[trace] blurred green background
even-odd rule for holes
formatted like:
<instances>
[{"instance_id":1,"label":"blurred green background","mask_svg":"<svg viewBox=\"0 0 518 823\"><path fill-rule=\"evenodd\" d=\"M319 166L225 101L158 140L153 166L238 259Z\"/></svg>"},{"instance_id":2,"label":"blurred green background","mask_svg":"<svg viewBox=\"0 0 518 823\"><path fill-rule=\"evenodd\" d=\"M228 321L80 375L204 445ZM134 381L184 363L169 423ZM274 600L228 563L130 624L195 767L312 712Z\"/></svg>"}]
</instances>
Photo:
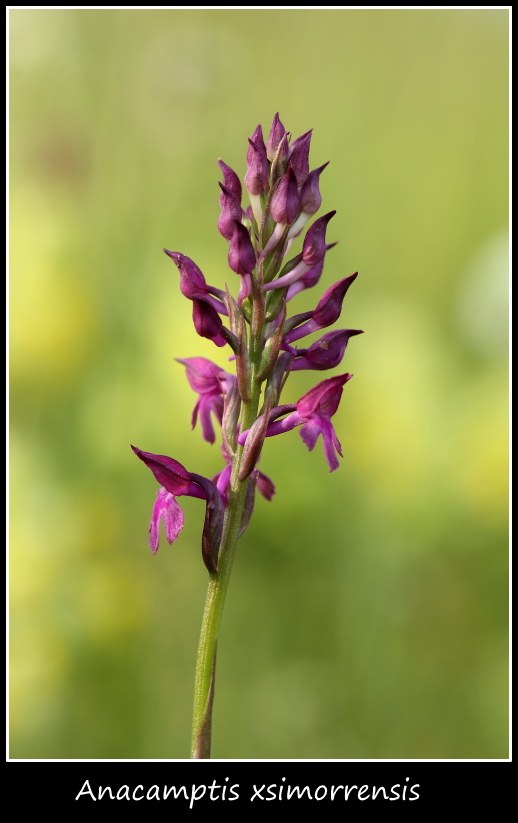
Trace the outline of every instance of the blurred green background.
<instances>
[{"instance_id":1,"label":"blurred green background","mask_svg":"<svg viewBox=\"0 0 518 823\"><path fill-rule=\"evenodd\" d=\"M320 444L310 455L296 432L267 441L260 466L278 485L273 503L257 499L255 516L238 552L220 639L213 743L214 758L507 758L507 121L508 11L500 10L11 10L11 576L11 758L181 758L188 757L194 665L207 576L200 555L201 502L184 498L187 524L178 542L152 557L146 535L157 484L128 446L173 456L195 472L210 476L222 467L221 454L189 429L195 398L175 357L205 356L225 366L227 353L194 334L189 303L180 296L177 271L161 247L182 251L196 261L212 285L238 287L226 263L226 243L217 231L219 156L244 175L247 139L259 121L267 131L276 110L295 137L313 126L312 167L332 161L322 178L323 211L338 209L327 236L340 243L329 255L321 283L292 304L294 312L312 308L327 286L359 269L339 325L367 331L352 340L341 368L321 376L302 371L292 376L282 398L291 403L321 378L346 370L354 373L334 422L345 454L339 471L329 475Z\"/></svg>"}]
</instances>

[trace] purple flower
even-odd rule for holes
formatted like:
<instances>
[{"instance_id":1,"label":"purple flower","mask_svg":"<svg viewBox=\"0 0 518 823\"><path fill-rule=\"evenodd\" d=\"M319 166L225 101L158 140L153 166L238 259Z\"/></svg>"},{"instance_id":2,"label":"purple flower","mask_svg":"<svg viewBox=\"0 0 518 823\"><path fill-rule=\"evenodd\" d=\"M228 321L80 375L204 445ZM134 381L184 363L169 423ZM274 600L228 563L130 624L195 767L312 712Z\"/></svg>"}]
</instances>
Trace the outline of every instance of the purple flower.
<instances>
[{"instance_id":1,"label":"purple flower","mask_svg":"<svg viewBox=\"0 0 518 823\"><path fill-rule=\"evenodd\" d=\"M257 469L254 469L250 476L247 491L245 505L239 531L239 537L243 534L249 523L254 508L256 487L266 500L270 501L275 493L275 486L269 477ZM226 464L225 468L213 477L212 481L216 486L226 507L228 500L228 492L230 485L232 468L230 458L222 446L222 451Z\"/></svg>"},{"instance_id":2,"label":"purple flower","mask_svg":"<svg viewBox=\"0 0 518 823\"><path fill-rule=\"evenodd\" d=\"M197 265L187 256L177 252L173 252L165 249L163 251L171 258L179 270L180 276L180 289L183 295L189 299L202 301L208 304L219 313L227 316L228 312L223 300L225 296L225 292L207 284L203 274Z\"/></svg>"},{"instance_id":3,"label":"purple flower","mask_svg":"<svg viewBox=\"0 0 518 823\"><path fill-rule=\"evenodd\" d=\"M273 281L266 284L263 288L264 291L280 288L293 284L302 277L312 268L323 261L326 252L329 247L326 243L325 239L327 224L336 213L335 210L319 218L311 225L306 234L304 241L300 260L292 270Z\"/></svg>"},{"instance_id":4,"label":"purple flower","mask_svg":"<svg viewBox=\"0 0 518 823\"><path fill-rule=\"evenodd\" d=\"M177 538L184 525L184 516L183 511L177 502L173 494L169 493L164 487L160 487L157 493L157 498L153 507L152 516L149 528L149 545L155 555L159 547L160 531L160 519L163 518L167 542L171 545Z\"/></svg>"},{"instance_id":5,"label":"purple flower","mask_svg":"<svg viewBox=\"0 0 518 823\"><path fill-rule=\"evenodd\" d=\"M348 330L338 330L329 332L324 335L307 349L299 350L293 350L295 358L291 365L291 371L304 369L319 370L326 370L338 366L342 360L346 347L351 336L358 335L363 331L347 329Z\"/></svg>"},{"instance_id":6,"label":"purple flower","mask_svg":"<svg viewBox=\"0 0 518 823\"><path fill-rule=\"evenodd\" d=\"M266 437L273 436L293 429L298 426L302 426L300 433L303 440L310 451L313 449L320 434L322 434L325 456L331 472L340 466L336 454L342 455L340 442L337 437L330 419L335 413L338 407L343 390L343 385L353 376L348 373L325 379L308 392L294 405L288 405L278 406L269 413L269 424L266 430ZM248 430L241 433L237 441L242 444L246 442ZM275 419L286 414L283 419Z\"/></svg>"},{"instance_id":7,"label":"purple flower","mask_svg":"<svg viewBox=\"0 0 518 823\"><path fill-rule=\"evenodd\" d=\"M357 276L356 273L332 285L324 294L317 305L316 309L311 314L311 318L301 325L293 329L286 334L283 340L284 343L289 344L314 332L331 325L338 320L341 311L343 300L350 286ZM300 315L301 320L304 315Z\"/></svg>"},{"instance_id":8,"label":"purple flower","mask_svg":"<svg viewBox=\"0 0 518 823\"><path fill-rule=\"evenodd\" d=\"M225 292L207 284L201 271L195 263L185 255L164 249L165 253L171 258L179 270L180 274L180 287L182 294L193 302L193 322L198 334L213 341L219 347L224 346L227 341L224 335L224 328L219 314L229 315L227 309L222 301L225 296Z\"/></svg>"},{"instance_id":9,"label":"purple flower","mask_svg":"<svg viewBox=\"0 0 518 823\"><path fill-rule=\"evenodd\" d=\"M181 359L177 357L177 361L186 367L186 375L191 388L200 396L194 408L191 420L192 426L194 430L199 413L204 440L212 444L215 442L215 433L211 418L211 411L221 424L223 412L223 395L226 391L228 378L235 380L234 376L229 374L206 358L198 357Z\"/></svg>"},{"instance_id":10,"label":"purple flower","mask_svg":"<svg viewBox=\"0 0 518 823\"><path fill-rule=\"evenodd\" d=\"M154 505L149 531L150 535L149 543L153 553L157 552L159 545L159 532L160 518L164 519L167 540L170 544L176 539L183 526L183 513L175 498L179 496L189 496L206 500L206 513L202 537L202 556L206 566L210 572L217 572L217 561L222 530L224 509L220 494L212 482L206 478L193 473L189 473L181 463L167 456L144 452L136 447L130 446L134 452L152 472L161 486Z\"/></svg>"}]
</instances>

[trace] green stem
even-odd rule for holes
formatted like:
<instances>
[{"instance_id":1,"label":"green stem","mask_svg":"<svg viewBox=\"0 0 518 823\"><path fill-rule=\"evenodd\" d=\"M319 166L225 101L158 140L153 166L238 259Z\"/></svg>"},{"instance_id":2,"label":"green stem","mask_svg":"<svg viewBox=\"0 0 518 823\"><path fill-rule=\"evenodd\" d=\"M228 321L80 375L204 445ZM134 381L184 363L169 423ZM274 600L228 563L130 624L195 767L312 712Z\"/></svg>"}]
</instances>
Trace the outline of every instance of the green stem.
<instances>
[{"instance_id":1,"label":"green stem","mask_svg":"<svg viewBox=\"0 0 518 823\"><path fill-rule=\"evenodd\" d=\"M217 643L226 594L228 587L244 509L247 489L249 480L240 481L238 476L244 447L238 446L233 462L232 472L218 561L218 571L210 575L202 623L196 667L191 758L196 759L210 759L210 749ZM255 377L256 367L251 376L251 400L242 406L241 431L249 428L256 419L260 393L260 386Z\"/></svg>"}]
</instances>

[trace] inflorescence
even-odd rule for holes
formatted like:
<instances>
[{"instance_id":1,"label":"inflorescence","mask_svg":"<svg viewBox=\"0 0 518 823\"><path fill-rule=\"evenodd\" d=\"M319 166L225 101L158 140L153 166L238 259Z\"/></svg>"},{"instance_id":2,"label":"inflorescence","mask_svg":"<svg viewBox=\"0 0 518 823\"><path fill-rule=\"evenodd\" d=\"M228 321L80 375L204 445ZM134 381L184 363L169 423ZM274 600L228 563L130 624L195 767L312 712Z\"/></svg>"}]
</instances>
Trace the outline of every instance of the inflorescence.
<instances>
[{"instance_id":1,"label":"inflorescence","mask_svg":"<svg viewBox=\"0 0 518 823\"><path fill-rule=\"evenodd\" d=\"M180 292L193 303L193 321L197 333L219 347L230 346L237 373L231 374L202 356L180 359L191 387L199 395L192 416L193 429L199 419L203 438L212 445L215 441L214 419L221 426L224 467L212 480L188 471L181 463L167 456L148 453L132 446L134 452L151 470L160 485L151 518L149 544L154 554L159 547L160 519L164 521L166 539L172 544L183 527L183 512L176 499L184 494L206 500L206 512L202 538L202 555L209 572L216 574L225 513L244 482L238 537L245 531L252 513L256 488L269 501L276 490L271 480L256 467L266 438L300 427L300 435L310 451L321 434L329 471L337 469L342 451L331 419L337 410L345 384L353 375L346 373L324 379L294 403L280 405L280 396L290 372L302 369L324 371L339 366L350 338L363 332L352 328L328 331L306 349L294 346L300 339L333 325L341 314L343 300L357 273L330 285L313 310L287 317L289 303L300 292L319 284L327 251L335 245L326 243L326 230L335 210L316 219L305 233L300 252L290 257L291 246L321 205L319 178L328 163L309 171L310 130L292 142L276 113L266 145L259 125L249 140L244 184L251 204L243 210L241 181L236 173L221 160L219 233L229 242L228 263L240 282L237 300L228 292L209 285L199 267L185 254L164 250L180 271Z\"/></svg>"}]
</instances>

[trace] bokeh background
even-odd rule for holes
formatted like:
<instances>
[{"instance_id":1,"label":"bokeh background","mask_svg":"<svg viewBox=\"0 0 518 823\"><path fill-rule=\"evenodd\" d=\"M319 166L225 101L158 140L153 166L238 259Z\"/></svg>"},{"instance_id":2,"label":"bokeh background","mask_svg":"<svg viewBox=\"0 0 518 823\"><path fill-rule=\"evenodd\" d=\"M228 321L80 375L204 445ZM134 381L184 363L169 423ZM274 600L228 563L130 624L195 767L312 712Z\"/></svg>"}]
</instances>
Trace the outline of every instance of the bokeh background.
<instances>
[{"instance_id":1,"label":"bokeh background","mask_svg":"<svg viewBox=\"0 0 518 823\"><path fill-rule=\"evenodd\" d=\"M189 428L194 396L175 357L205 356L225 366L226 353L196 335L165 246L192 256L213 285L238 287L226 264L226 243L217 232L219 156L244 175L247 139L260 121L267 131L275 111L295 136L313 126L312 167L331 161L322 178L323 210L337 209L328 240L337 240L318 288L298 298L296 311L309 310L329 285L359 269L360 275L346 299L341 325L367 332L352 340L341 370L354 372L334 421L345 452L340 470L329 475L320 446L310 455L296 432L267 442L260 466L278 485L273 503L257 500L255 516L238 552L220 639L212 755L218 758L507 758L507 123L508 11L502 10L18 10L10 11L11 237L11 758L181 758L188 757L194 664L207 576L200 556L201 503L184 497L187 524L178 542L152 557L146 535L157 483L128 447L172 455L193 471L210 476L221 468L220 453ZM284 402L295 400L315 383L315 374L299 372L288 383Z\"/></svg>"}]
</instances>

